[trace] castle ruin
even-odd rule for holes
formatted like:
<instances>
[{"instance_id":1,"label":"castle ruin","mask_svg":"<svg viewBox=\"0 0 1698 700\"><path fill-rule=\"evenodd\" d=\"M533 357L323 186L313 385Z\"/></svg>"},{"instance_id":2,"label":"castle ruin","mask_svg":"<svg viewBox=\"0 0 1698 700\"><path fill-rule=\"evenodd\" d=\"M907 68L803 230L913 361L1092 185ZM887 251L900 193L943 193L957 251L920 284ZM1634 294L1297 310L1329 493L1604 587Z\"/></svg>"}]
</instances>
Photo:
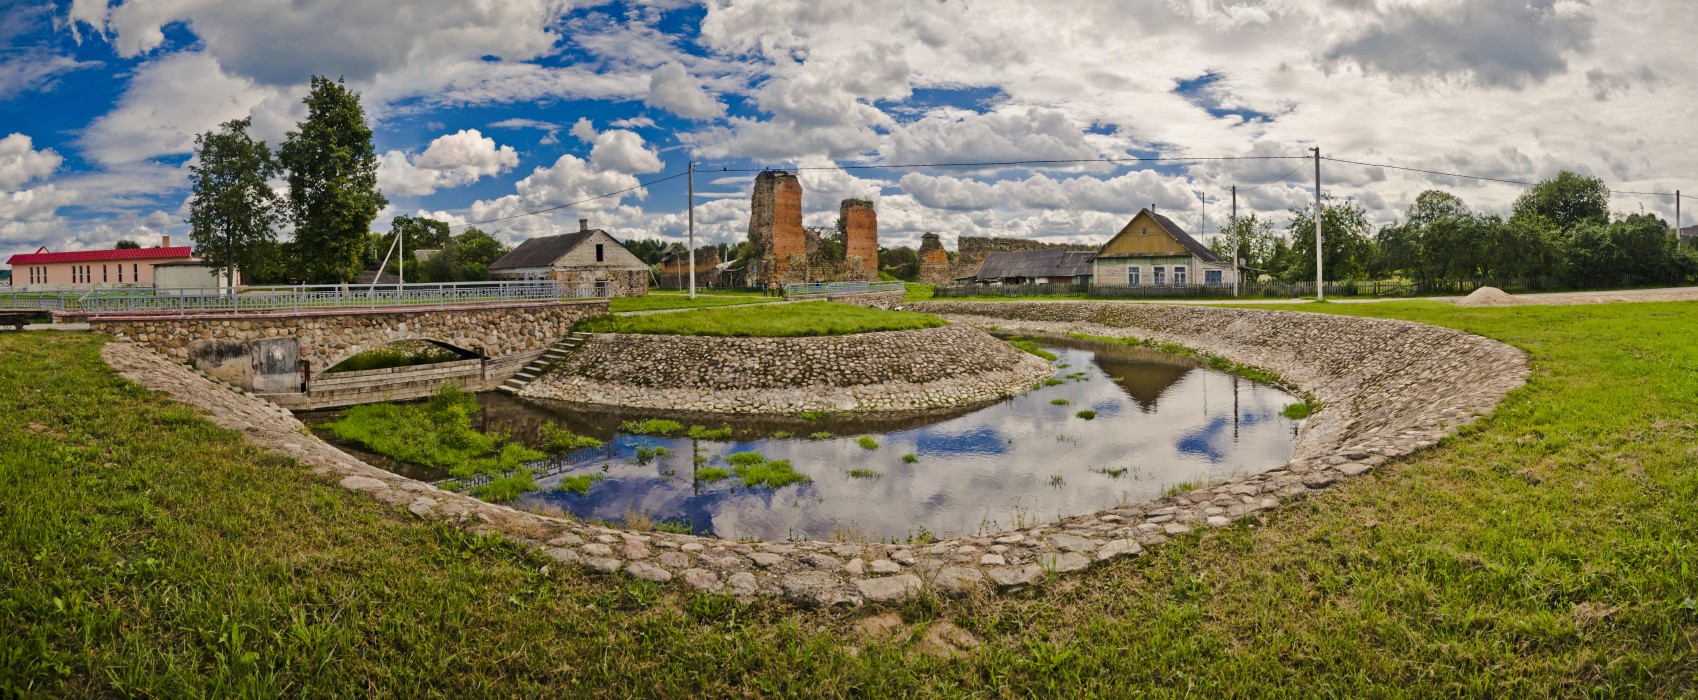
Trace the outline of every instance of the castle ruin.
<instances>
[{"instance_id":1,"label":"castle ruin","mask_svg":"<svg viewBox=\"0 0 1698 700\"><path fill-rule=\"evenodd\" d=\"M937 234L927 233L922 236L922 243L918 251L920 262L919 282L930 284L950 284L959 279L975 276L985 257L991 252L1015 252L1048 249L1058 249L1078 251L1095 251L1100 246L1089 244L1051 244L1027 239L975 236L961 236L958 240L958 255L951 261Z\"/></svg>"},{"instance_id":2,"label":"castle ruin","mask_svg":"<svg viewBox=\"0 0 1698 700\"><path fill-rule=\"evenodd\" d=\"M842 258L826 254L819 232L804 228L802 224L802 187L796 174L788 171L763 171L756 178L753 189L748 239L751 253L746 271L747 285L759 286L774 282L785 284L831 281L872 281L878 279L877 217L872 202L862 199L846 199L841 203L840 216L843 227Z\"/></svg>"}]
</instances>

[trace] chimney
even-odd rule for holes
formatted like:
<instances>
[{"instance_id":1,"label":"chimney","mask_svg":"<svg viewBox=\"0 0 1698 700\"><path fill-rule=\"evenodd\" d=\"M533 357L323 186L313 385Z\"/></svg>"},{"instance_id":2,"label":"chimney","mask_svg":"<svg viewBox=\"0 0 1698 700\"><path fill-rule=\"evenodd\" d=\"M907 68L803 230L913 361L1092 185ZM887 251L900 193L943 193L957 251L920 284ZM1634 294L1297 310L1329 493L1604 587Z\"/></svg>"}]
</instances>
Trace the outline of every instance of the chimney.
<instances>
[{"instance_id":1,"label":"chimney","mask_svg":"<svg viewBox=\"0 0 1698 700\"><path fill-rule=\"evenodd\" d=\"M169 235L161 235L161 248L167 248L171 246L171 240Z\"/></svg>"},{"instance_id":2,"label":"chimney","mask_svg":"<svg viewBox=\"0 0 1698 700\"><path fill-rule=\"evenodd\" d=\"M584 218L579 219L580 225L580 232L587 232L589 229L588 224L588 220Z\"/></svg>"}]
</instances>

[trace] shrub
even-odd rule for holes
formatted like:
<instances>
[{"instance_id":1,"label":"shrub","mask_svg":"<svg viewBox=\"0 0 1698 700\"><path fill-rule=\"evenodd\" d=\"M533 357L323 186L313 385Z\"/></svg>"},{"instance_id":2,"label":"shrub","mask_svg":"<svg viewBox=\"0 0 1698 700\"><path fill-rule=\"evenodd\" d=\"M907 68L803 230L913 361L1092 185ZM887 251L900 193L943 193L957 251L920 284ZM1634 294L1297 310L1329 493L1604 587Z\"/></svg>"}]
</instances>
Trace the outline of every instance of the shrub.
<instances>
[{"instance_id":1,"label":"shrub","mask_svg":"<svg viewBox=\"0 0 1698 700\"><path fill-rule=\"evenodd\" d=\"M1287 405L1282 411L1282 415L1288 419L1299 420L1307 418L1313 412L1313 408L1308 402Z\"/></svg>"},{"instance_id":2,"label":"shrub","mask_svg":"<svg viewBox=\"0 0 1698 700\"><path fill-rule=\"evenodd\" d=\"M904 463L914 463L918 461L917 455L913 453L908 453L903 455L902 459Z\"/></svg>"},{"instance_id":3,"label":"shrub","mask_svg":"<svg viewBox=\"0 0 1698 700\"><path fill-rule=\"evenodd\" d=\"M583 449L600 448L605 444L598 439L574 434L570 431L552 424L547 424L542 427L541 434L542 441L541 448L550 454L559 455Z\"/></svg>"},{"instance_id":4,"label":"shrub","mask_svg":"<svg viewBox=\"0 0 1698 700\"><path fill-rule=\"evenodd\" d=\"M733 432L732 428L727 424L717 429L710 429L700 425L691 425L687 434L690 438L714 441L725 441L731 439Z\"/></svg>"},{"instance_id":5,"label":"shrub","mask_svg":"<svg viewBox=\"0 0 1698 700\"><path fill-rule=\"evenodd\" d=\"M1098 413L1094 410L1087 409L1078 411L1075 415L1079 418L1087 420L1091 420L1095 418Z\"/></svg>"},{"instance_id":6,"label":"shrub","mask_svg":"<svg viewBox=\"0 0 1698 700\"><path fill-rule=\"evenodd\" d=\"M696 471L695 476L697 481L705 483L712 483L728 478L733 475L727 470L718 468L705 468Z\"/></svg>"},{"instance_id":7,"label":"shrub","mask_svg":"<svg viewBox=\"0 0 1698 700\"><path fill-rule=\"evenodd\" d=\"M621 424L619 431L634 435L666 435L678 433L684 430L684 426L680 422L664 419L648 419L640 421L626 421Z\"/></svg>"},{"instance_id":8,"label":"shrub","mask_svg":"<svg viewBox=\"0 0 1698 700\"><path fill-rule=\"evenodd\" d=\"M576 475L564 477L556 487L557 491L564 493L571 493L584 496L593 485L606 479L604 474L591 474Z\"/></svg>"},{"instance_id":9,"label":"shrub","mask_svg":"<svg viewBox=\"0 0 1698 700\"><path fill-rule=\"evenodd\" d=\"M1065 406L1070 404L1070 400L1063 398L1054 398L1049 402L1053 405L1061 406Z\"/></svg>"},{"instance_id":10,"label":"shrub","mask_svg":"<svg viewBox=\"0 0 1698 700\"><path fill-rule=\"evenodd\" d=\"M876 450L879 446L877 440L869 436L863 436L857 439L857 444L863 448L869 450Z\"/></svg>"}]
</instances>

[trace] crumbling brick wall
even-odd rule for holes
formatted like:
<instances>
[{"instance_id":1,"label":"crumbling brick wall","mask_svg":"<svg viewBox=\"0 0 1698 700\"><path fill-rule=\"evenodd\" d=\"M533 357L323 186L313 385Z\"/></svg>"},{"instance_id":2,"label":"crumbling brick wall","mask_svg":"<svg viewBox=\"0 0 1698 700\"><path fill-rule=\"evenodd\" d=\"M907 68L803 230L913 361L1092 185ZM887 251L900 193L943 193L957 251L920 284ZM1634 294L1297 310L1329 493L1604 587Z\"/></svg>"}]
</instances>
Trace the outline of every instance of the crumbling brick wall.
<instances>
[{"instance_id":1,"label":"crumbling brick wall","mask_svg":"<svg viewBox=\"0 0 1698 700\"><path fill-rule=\"evenodd\" d=\"M802 224L801 200L802 190L797 174L786 171L764 171L756 177L752 199L749 239L751 246L757 253L756 264L750 271L750 283L755 284L775 280L782 283L801 282L805 276L806 242Z\"/></svg>"},{"instance_id":2,"label":"crumbling brick wall","mask_svg":"<svg viewBox=\"0 0 1698 700\"><path fill-rule=\"evenodd\" d=\"M939 236L934 233L927 233L922 236L922 242L917 254L920 260L919 281L928 284L949 284L953 279L951 275L951 262Z\"/></svg>"},{"instance_id":3,"label":"crumbling brick wall","mask_svg":"<svg viewBox=\"0 0 1698 700\"><path fill-rule=\"evenodd\" d=\"M840 206L840 214L844 227L845 260L859 265L859 270L853 269L846 272L855 276L843 278L850 280L878 280L878 250L876 213L872 202L864 199L844 199Z\"/></svg>"}]
</instances>

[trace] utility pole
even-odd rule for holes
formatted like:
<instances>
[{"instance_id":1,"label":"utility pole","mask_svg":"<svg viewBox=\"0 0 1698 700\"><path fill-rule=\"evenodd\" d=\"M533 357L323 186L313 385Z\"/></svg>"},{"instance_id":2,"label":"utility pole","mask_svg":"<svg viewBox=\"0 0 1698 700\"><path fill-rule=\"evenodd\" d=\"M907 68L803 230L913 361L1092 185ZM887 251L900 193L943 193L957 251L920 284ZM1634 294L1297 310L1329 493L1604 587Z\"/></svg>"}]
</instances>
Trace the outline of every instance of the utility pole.
<instances>
[{"instance_id":1,"label":"utility pole","mask_svg":"<svg viewBox=\"0 0 1698 700\"><path fill-rule=\"evenodd\" d=\"M1314 213L1315 227L1317 301L1324 301L1324 288L1322 244L1322 233L1321 152L1318 146L1313 148L1315 161L1315 209Z\"/></svg>"},{"instance_id":2,"label":"utility pole","mask_svg":"<svg viewBox=\"0 0 1698 700\"><path fill-rule=\"evenodd\" d=\"M694 299L696 295L696 247L694 241L694 221L693 212L694 208L693 187L694 162L688 164L687 188L688 195L688 211L687 216L688 222L689 298Z\"/></svg>"},{"instance_id":3,"label":"utility pole","mask_svg":"<svg viewBox=\"0 0 1698 700\"><path fill-rule=\"evenodd\" d=\"M397 233L398 257L398 283L397 290L399 294L404 288L404 264L405 254L404 243L405 227L402 227ZM376 273L381 277L382 268Z\"/></svg>"},{"instance_id":4,"label":"utility pole","mask_svg":"<svg viewBox=\"0 0 1698 700\"><path fill-rule=\"evenodd\" d=\"M1675 226L1677 250L1681 242L1680 238L1681 234L1681 191L1677 189L1675 193L1676 224Z\"/></svg>"},{"instance_id":5,"label":"utility pole","mask_svg":"<svg viewBox=\"0 0 1698 700\"><path fill-rule=\"evenodd\" d=\"M1242 281L1244 262L1241 256L1241 240L1232 240L1233 268L1233 283L1234 297L1239 296ZM1235 238L1242 234L1237 228L1238 220L1236 210L1236 185L1231 185L1231 212L1230 225L1232 229L1232 234ZM1235 413L1236 407L1237 388L1235 380L1234 388L1235 404Z\"/></svg>"}]
</instances>

